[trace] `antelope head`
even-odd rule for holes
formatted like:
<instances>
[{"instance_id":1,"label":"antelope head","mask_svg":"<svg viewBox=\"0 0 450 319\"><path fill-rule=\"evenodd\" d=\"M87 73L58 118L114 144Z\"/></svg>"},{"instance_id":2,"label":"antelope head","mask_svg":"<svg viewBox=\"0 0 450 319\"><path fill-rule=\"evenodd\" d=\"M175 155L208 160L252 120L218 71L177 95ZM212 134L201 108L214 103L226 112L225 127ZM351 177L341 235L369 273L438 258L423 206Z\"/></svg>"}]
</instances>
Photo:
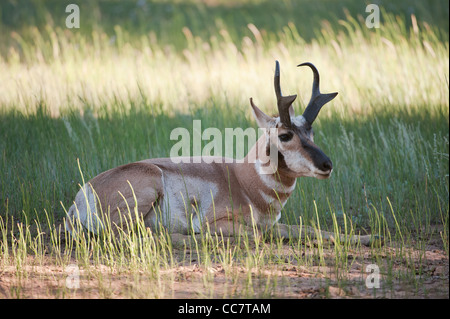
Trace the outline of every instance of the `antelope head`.
<instances>
[{"instance_id":1,"label":"antelope head","mask_svg":"<svg viewBox=\"0 0 450 319\"><path fill-rule=\"evenodd\" d=\"M266 153L270 143L276 142L276 148L278 152L278 171L291 177L299 177L304 176L315 177L321 179L329 178L333 169L331 161L314 142L314 134L312 125L323 105L335 98L338 93L322 94L319 89L319 73L315 66L309 62L301 64L297 66L307 66L311 68L314 76L311 99L302 115L295 116L293 105L297 95L282 96L280 85L280 69L278 61L276 61L274 84L279 114L279 117L272 117L267 115L258 108L253 102L252 97L250 100L254 115L259 127L266 130ZM276 131L276 136L270 137L270 134L274 135Z\"/></svg>"}]
</instances>

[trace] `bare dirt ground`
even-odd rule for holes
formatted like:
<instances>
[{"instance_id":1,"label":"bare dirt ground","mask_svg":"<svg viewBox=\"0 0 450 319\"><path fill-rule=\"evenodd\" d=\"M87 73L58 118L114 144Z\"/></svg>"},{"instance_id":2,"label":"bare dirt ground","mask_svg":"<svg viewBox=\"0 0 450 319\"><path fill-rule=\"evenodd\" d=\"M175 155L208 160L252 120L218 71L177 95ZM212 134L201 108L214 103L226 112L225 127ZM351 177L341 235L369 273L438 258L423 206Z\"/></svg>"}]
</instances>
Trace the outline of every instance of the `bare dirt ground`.
<instances>
[{"instance_id":1,"label":"bare dirt ground","mask_svg":"<svg viewBox=\"0 0 450 319\"><path fill-rule=\"evenodd\" d=\"M139 271L126 272L101 265L94 265L87 267L77 266L78 273L70 272L70 267L57 266L56 260L49 256L39 260L31 256L27 257L25 265L3 266L0 271L0 298L187 298L293 298L449 298L449 260L438 239L430 241L425 250L415 251L410 248L405 248L403 260L388 261L395 253L395 247L384 247L384 253L378 254L377 261L380 265L380 287L368 289L366 285L367 276L366 267L374 262L371 248L361 247L346 256L346 269L337 269L333 264L335 253L332 247L325 249L323 256L325 265L314 264L307 266L299 265L296 259L292 257L293 248L286 244L278 257L280 262L259 268L250 268L237 264L225 268L218 262L212 262L207 266L199 266L194 252L174 250L174 256L184 260L175 267L167 269L161 269L158 273L150 274ZM71 280L75 274L78 281L76 285ZM312 252L305 247L303 255ZM76 265L74 258L72 262Z\"/></svg>"}]
</instances>

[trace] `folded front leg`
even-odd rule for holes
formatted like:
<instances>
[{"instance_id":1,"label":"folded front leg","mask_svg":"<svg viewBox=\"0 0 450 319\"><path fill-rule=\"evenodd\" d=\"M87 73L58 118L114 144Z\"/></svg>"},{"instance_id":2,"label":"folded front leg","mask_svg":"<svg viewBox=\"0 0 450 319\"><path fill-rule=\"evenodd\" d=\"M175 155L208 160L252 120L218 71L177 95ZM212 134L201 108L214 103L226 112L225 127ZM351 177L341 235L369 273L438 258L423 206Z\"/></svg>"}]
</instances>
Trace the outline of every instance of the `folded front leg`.
<instances>
[{"instance_id":1,"label":"folded front leg","mask_svg":"<svg viewBox=\"0 0 450 319\"><path fill-rule=\"evenodd\" d=\"M316 229L310 226L289 225L281 224L275 224L272 230L277 236L282 237L288 239L297 239L301 238L304 242L308 238L311 240L317 240L321 239L322 241L335 243L338 235L339 237L339 243L349 243L355 246L358 242L365 246L371 246L373 242L378 241L382 244L383 240L381 236L375 235L362 235L364 236L357 235L347 236L344 234L339 234L337 235L333 232L324 231Z\"/></svg>"}]
</instances>

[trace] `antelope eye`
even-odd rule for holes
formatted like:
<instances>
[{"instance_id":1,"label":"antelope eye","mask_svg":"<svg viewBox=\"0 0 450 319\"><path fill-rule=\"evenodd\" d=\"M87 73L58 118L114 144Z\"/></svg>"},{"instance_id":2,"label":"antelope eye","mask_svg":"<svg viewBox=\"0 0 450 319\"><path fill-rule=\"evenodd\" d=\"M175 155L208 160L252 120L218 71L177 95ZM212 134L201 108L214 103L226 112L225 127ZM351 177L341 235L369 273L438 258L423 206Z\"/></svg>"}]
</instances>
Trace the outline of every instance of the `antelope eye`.
<instances>
[{"instance_id":1,"label":"antelope eye","mask_svg":"<svg viewBox=\"0 0 450 319\"><path fill-rule=\"evenodd\" d=\"M279 136L280 141L285 142L290 141L292 139L293 135L290 131L289 133L279 135L278 138Z\"/></svg>"}]
</instances>

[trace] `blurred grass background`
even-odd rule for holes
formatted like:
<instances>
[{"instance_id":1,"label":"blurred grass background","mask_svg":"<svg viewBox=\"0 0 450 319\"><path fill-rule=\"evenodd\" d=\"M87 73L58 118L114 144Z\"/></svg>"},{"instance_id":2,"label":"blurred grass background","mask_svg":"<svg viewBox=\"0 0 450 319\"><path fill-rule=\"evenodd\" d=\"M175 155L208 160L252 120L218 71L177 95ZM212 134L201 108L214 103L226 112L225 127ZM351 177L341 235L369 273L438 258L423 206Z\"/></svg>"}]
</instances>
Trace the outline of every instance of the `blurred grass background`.
<instances>
[{"instance_id":1,"label":"blurred grass background","mask_svg":"<svg viewBox=\"0 0 450 319\"><path fill-rule=\"evenodd\" d=\"M65 215L60 202L69 207L81 181L76 159L79 158L86 179L118 165L147 158L168 156L174 142L169 139L170 131L176 127L192 128L192 119L201 119L203 128L247 127L256 125L250 115L249 96L267 113L274 113L273 72L275 58L281 62L283 92L300 94L295 110L300 114L310 95L312 73L294 66L308 60L320 68L322 92L338 91L340 96L323 109L315 125L317 143L333 161L336 170L329 181L300 179L297 190L286 206L282 221L293 222L301 215L308 221L315 218L314 199L324 223L330 222L330 214L349 215L358 227L372 227L375 209L393 224L388 197L404 228L419 230L437 223L448 226L449 54L448 44L449 6L447 1L376 1L380 8L380 29L370 29L365 26L367 2L359 1L178 0L158 1L111 1L7 0L0 3L0 195L0 214L31 219L47 212L57 221ZM67 29L65 7L71 3L79 4L81 17L79 29Z\"/></svg>"}]
</instances>

